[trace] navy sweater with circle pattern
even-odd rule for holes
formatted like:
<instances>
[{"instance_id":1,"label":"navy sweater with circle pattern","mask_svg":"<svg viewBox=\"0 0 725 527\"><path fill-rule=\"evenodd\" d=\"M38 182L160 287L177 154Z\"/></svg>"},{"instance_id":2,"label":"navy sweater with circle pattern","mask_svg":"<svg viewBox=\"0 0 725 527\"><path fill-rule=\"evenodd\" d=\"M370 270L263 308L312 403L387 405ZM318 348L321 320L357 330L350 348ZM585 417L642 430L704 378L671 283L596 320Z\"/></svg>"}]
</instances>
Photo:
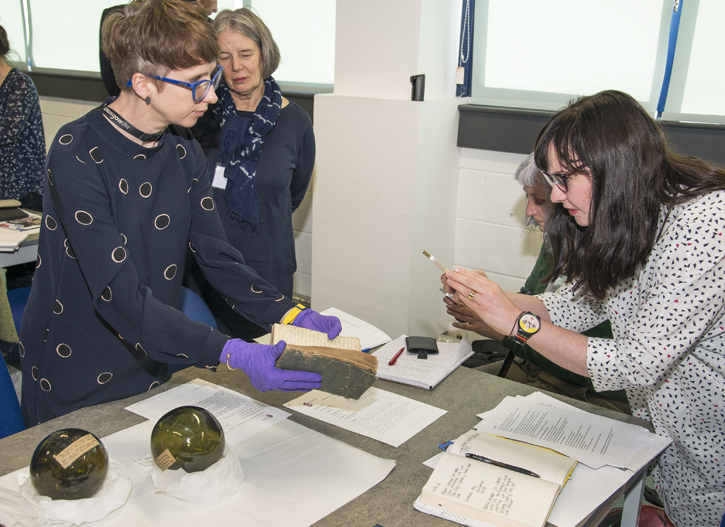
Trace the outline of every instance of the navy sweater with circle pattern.
<instances>
[{"instance_id":1,"label":"navy sweater with circle pattern","mask_svg":"<svg viewBox=\"0 0 725 527\"><path fill-rule=\"evenodd\" d=\"M244 264L243 256L226 242L207 173L207 162L199 146L186 129L171 126L155 148L145 148L124 137L96 110L60 129L51 146L46 164L43 223L40 234L37 269L21 328L21 357L23 376L22 407L27 424L37 424L79 408L141 393L168 379L167 364L215 368L228 337L199 322L192 321L174 308L179 296L186 250L190 247L210 284L228 299L229 305L262 327L278 321L294 304Z\"/></svg>"}]
</instances>

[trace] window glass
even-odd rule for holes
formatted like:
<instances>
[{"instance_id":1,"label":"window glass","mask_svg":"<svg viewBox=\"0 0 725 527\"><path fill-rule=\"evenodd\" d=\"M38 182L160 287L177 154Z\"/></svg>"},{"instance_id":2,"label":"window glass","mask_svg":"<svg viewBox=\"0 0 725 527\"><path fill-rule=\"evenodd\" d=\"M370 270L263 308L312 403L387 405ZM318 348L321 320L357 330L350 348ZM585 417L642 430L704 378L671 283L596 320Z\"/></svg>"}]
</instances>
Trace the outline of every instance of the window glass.
<instances>
[{"instance_id":1,"label":"window glass","mask_svg":"<svg viewBox=\"0 0 725 527\"><path fill-rule=\"evenodd\" d=\"M628 92L654 112L661 85L671 3L660 0L609 0L605 2L598 0L490 0L476 3L472 102L544 109L557 109L577 95L591 94L606 89L616 89Z\"/></svg>"},{"instance_id":2,"label":"window glass","mask_svg":"<svg viewBox=\"0 0 725 527\"><path fill-rule=\"evenodd\" d=\"M22 3L20 0L5 0L0 11L0 23L6 31L10 46L11 52L8 58L11 62L22 64L26 64L26 56L24 32L23 26Z\"/></svg>"},{"instance_id":3,"label":"window glass","mask_svg":"<svg viewBox=\"0 0 725 527\"><path fill-rule=\"evenodd\" d=\"M725 34L722 30L722 24L725 19L725 3L721 0L699 0L697 15L691 49L688 57L679 57L680 45L679 38L675 66L684 71L677 71L678 74L686 74L686 78L681 108L677 108L677 99L675 95L672 106L669 101L665 109L669 112L680 112L684 114L698 114L708 116L717 116L713 121L722 122L725 115L725 97L723 97L723 88L725 82ZM690 14L687 9L698 4L684 4L683 19ZM687 47L683 46L683 52L687 55Z\"/></svg>"},{"instance_id":4,"label":"window glass","mask_svg":"<svg viewBox=\"0 0 725 527\"><path fill-rule=\"evenodd\" d=\"M280 49L282 59L279 67L273 76L277 81L299 84L334 84L335 24L335 0L251 0L252 7L269 28Z\"/></svg>"},{"instance_id":5,"label":"window glass","mask_svg":"<svg viewBox=\"0 0 725 527\"><path fill-rule=\"evenodd\" d=\"M32 67L56 69L99 72L99 35L101 14L105 8L123 3L119 0L76 0L72 2L53 0L29 0L32 27L31 50Z\"/></svg>"},{"instance_id":6,"label":"window glass","mask_svg":"<svg viewBox=\"0 0 725 527\"><path fill-rule=\"evenodd\" d=\"M217 0L218 10L239 8L250 4L270 28L280 48L282 61L274 77L279 81L297 84L332 84L334 79L335 15L335 0L310 0L303 2L296 0ZM99 72L99 31L101 14L105 8L123 3L123 0L76 0L69 2L54 0L28 0L32 22L31 59L34 68ZM17 50L21 60L25 62L22 27L21 0L3 0L2 22L8 31L12 46Z\"/></svg>"}]
</instances>

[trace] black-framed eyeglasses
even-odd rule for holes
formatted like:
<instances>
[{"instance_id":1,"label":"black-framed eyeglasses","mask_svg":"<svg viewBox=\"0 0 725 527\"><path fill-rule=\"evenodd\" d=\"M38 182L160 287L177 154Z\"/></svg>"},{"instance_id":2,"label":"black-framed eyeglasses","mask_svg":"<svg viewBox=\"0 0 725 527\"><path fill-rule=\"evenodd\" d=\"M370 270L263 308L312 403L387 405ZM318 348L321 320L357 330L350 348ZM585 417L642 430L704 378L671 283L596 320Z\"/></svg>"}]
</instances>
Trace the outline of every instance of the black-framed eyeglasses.
<instances>
[{"instance_id":1,"label":"black-framed eyeglasses","mask_svg":"<svg viewBox=\"0 0 725 527\"><path fill-rule=\"evenodd\" d=\"M560 174L550 174L546 172L542 171L542 172L546 179L552 186L556 186L558 189L564 193L568 193L568 180L576 174L581 172L581 169L576 169Z\"/></svg>"},{"instance_id":2,"label":"black-framed eyeglasses","mask_svg":"<svg viewBox=\"0 0 725 527\"><path fill-rule=\"evenodd\" d=\"M217 65L215 70L212 72L212 76L210 80L202 80L191 83L174 79L148 74L143 75L172 84L184 87L191 89L193 101L197 103L202 101L208 94L210 89L216 89L220 84L222 76L223 66ZM132 79L127 82L126 87L132 87Z\"/></svg>"}]
</instances>

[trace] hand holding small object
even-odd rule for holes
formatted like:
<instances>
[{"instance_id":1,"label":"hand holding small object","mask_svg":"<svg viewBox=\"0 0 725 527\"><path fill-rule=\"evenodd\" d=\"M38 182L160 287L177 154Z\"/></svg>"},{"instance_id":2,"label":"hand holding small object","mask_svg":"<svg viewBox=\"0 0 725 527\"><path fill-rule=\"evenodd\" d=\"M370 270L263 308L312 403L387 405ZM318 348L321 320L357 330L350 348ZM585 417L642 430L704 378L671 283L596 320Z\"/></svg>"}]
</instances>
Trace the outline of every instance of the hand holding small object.
<instances>
[{"instance_id":1,"label":"hand holding small object","mask_svg":"<svg viewBox=\"0 0 725 527\"><path fill-rule=\"evenodd\" d=\"M260 391L307 391L320 388L322 378L320 374L306 371L286 370L277 368L274 363L284 350L286 344L283 340L274 345L265 345L253 343L248 343L240 339L231 339L225 344L219 361L226 364L230 369L240 369L246 373L254 387Z\"/></svg>"},{"instance_id":2,"label":"hand holding small object","mask_svg":"<svg viewBox=\"0 0 725 527\"><path fill-rule=\"evenodd\" d=\"M510 335L513 322L522 311L509 298L501 288L489 279L483 271L477 270L469 270L457 268L446 273L446 285L456 291L461 304L467 307L488 326L494 331L502 335Z\"/></svg>"}]
</instances>

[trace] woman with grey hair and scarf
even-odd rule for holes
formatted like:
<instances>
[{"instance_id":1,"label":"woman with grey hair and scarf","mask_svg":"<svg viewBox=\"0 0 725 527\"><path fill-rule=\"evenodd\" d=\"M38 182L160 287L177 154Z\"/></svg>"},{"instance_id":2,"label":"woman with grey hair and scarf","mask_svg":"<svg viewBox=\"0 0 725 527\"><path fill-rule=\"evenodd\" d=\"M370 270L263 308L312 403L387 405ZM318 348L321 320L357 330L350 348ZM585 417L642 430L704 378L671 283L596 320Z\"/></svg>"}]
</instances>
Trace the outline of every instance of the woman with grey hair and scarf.
<instances>
[{"instance_id":1,"label":"woman with grey hair and scarf","mask_svg":"<svg viewBox=\"0 0 725 527\"><path fill-rule=\"evenodd\" d=\"M280 62L279 49L269 30L262 20L247 7L235 10L222 10L213 21L221 51L217 61L224 69L222 82L217 90L218 103L214 104L193 130L208 159L214 190L214 195L229 243L243 254L246 264L288 297L292 296L296 260L292 214L300 205L306 194L315 161L315 143L311 120L305 111L282 96L280 89L272 76ZM187 272L186 285L202 295L214 314L220 329L234 336L251 339L264 331L231 311L222 298L206 285L197 268Z\"/></svg>"}]
</instances>

